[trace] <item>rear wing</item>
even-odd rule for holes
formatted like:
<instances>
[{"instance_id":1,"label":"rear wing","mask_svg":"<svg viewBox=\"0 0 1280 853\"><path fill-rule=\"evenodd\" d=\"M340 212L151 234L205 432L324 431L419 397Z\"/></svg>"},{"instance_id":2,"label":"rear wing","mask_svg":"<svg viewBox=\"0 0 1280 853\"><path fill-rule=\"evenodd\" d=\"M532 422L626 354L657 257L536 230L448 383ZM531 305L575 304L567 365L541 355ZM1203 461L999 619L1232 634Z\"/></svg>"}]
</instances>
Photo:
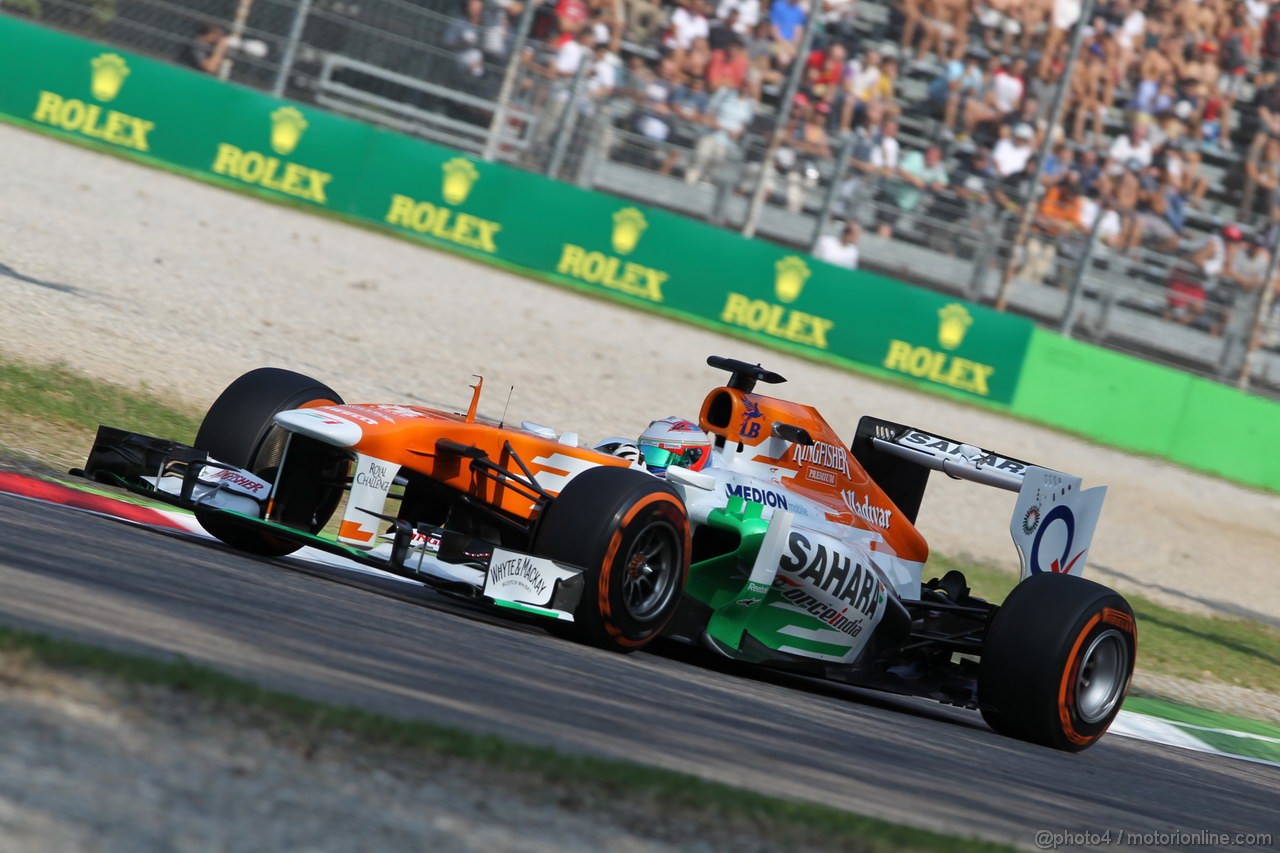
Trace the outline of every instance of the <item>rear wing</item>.
<instances>
[{"instance_id":1,"label":"rear wing","mask_svg":"<svg viewBox=\"0 0 1280 853\"><path fill-rule=\"evenodd\" d=\"M968 480L1018 493L1009 531L1020 556L1021 576L1043 572L1082 574L1107 487L1081 488L1082 479L911 427L867 416L861 419L850 451L899 509L915 523L930 470L941 471L952 478Z\"/></svg>"}]
</instances>

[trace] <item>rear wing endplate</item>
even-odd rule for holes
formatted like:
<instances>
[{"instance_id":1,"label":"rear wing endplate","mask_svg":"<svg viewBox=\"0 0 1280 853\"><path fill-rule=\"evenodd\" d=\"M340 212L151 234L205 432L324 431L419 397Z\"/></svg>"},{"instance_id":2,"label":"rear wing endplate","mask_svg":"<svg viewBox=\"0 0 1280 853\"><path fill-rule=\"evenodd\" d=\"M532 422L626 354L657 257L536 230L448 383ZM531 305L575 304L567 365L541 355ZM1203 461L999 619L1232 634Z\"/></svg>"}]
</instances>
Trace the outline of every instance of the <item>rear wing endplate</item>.
<instances>
[{"instance_id":1,"label":"rear wing endplate","mask_svg":"<svg viewBox=\"0 0 1280 853\"><path fill-rule=\"evenodd\" d=\"M1044 572L1082 574L1107 487L1081 488L1081 478L904 425L864 416L860 421L851 452L897 506L915 520L930 470L940 471L955 479L964 479L1018 493L1009 531L1020 556L1021 576Z\"/></svg>"}]
</instances>

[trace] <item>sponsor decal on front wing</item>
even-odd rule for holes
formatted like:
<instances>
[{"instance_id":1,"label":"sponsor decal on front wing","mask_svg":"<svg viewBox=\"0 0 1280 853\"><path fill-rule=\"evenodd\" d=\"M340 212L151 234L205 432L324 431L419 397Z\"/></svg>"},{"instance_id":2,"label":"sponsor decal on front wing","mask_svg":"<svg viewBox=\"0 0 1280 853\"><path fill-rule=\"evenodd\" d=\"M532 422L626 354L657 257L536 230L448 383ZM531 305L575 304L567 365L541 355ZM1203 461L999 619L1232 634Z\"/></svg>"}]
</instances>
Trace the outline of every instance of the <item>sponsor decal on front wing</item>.
<instances>
[{"instance_id":1,"label":"sponsor decal on front wing","mask_svg":"<svg viewBox=\"0 0 1280 853\"><path fill-rule=\"evenodd\" d=\"M557 581L569 578L575 574L573 570L560 567L550 560L495 548L486 576L484 594L492 599L536 606L546 606L551 603Z\"/></svg>"}]
</instances>

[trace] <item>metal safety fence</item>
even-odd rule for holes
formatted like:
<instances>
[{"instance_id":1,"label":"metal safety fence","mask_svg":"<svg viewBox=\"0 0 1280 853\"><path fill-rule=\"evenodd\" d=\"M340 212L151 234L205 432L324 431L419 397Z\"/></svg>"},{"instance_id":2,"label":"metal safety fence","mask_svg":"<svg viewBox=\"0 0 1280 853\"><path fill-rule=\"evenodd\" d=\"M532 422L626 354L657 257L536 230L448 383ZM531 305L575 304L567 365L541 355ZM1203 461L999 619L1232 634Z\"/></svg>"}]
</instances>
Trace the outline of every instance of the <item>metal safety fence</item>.
<instances>
[{"instance_id":1,"label":"metal safety fence","mask_svg":"<svg viewBox=\"0 0 1280 853\"><path fill-rule=\"evenodd\" d=\"M822 237L861 224L860 265L910 282L1027 315L1064 334L1280 397L1280 304L1273 298L1279 228L1257 223L1258 246L1230 249L1246 266L1257 251L1268 255L1262 287L1246 287L1212 262L1224 223L1239 219L1228 175L1242 159L1228 151L1206 158L1207 195L1174 248L1126 232L1135 214L1094 199L1090 224L1055 233L1039 216L1048 184L1044 167L1064 138L1053 129L1073 116L1069 84L1085 30L1078 24L1059 48L1064 63L1055 79L1028 85L1040 102L1026 120L1043 128L1022 182L921 184L875 154L888 120L896 124L895 145L901 152L938 150L950 175L972 172L984 145L956 139L931 94L943 66L901 56L886 117L849 116L842 99L809 99L815 66L802 58L839 49L864 63L899 50L900 9L877 0L845 5L811 1L788 49L800 59L784 63L767 54L747 85L731 95L676 84L668 63L699 50L637 28L629 16L642 4L613 0L597 2L506 0L0 0L0 11L187 65L217 76L586 187L633 199L812 252Z\"/></svg>"}]
</instances>

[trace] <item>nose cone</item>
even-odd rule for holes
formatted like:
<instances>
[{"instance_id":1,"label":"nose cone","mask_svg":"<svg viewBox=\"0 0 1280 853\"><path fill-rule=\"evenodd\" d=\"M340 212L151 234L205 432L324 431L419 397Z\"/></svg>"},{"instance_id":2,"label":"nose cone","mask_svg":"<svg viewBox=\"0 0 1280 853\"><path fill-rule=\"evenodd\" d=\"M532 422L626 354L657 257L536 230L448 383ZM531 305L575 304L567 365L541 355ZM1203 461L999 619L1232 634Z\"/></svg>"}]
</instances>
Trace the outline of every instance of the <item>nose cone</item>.
<instances>
[{"instance_id":1,"label":"nose cone","mask_svg":"<svg viewBox=\"0 0 1280 853\"><path fill-rule=\"evenodd\" d=\"M304 435L337 447L355 447L363 437L362 428L357 424L327 411L319 409L300 409L281 412L274 417L277 425L292 432Z\"/></svg>"}]
</instances>

